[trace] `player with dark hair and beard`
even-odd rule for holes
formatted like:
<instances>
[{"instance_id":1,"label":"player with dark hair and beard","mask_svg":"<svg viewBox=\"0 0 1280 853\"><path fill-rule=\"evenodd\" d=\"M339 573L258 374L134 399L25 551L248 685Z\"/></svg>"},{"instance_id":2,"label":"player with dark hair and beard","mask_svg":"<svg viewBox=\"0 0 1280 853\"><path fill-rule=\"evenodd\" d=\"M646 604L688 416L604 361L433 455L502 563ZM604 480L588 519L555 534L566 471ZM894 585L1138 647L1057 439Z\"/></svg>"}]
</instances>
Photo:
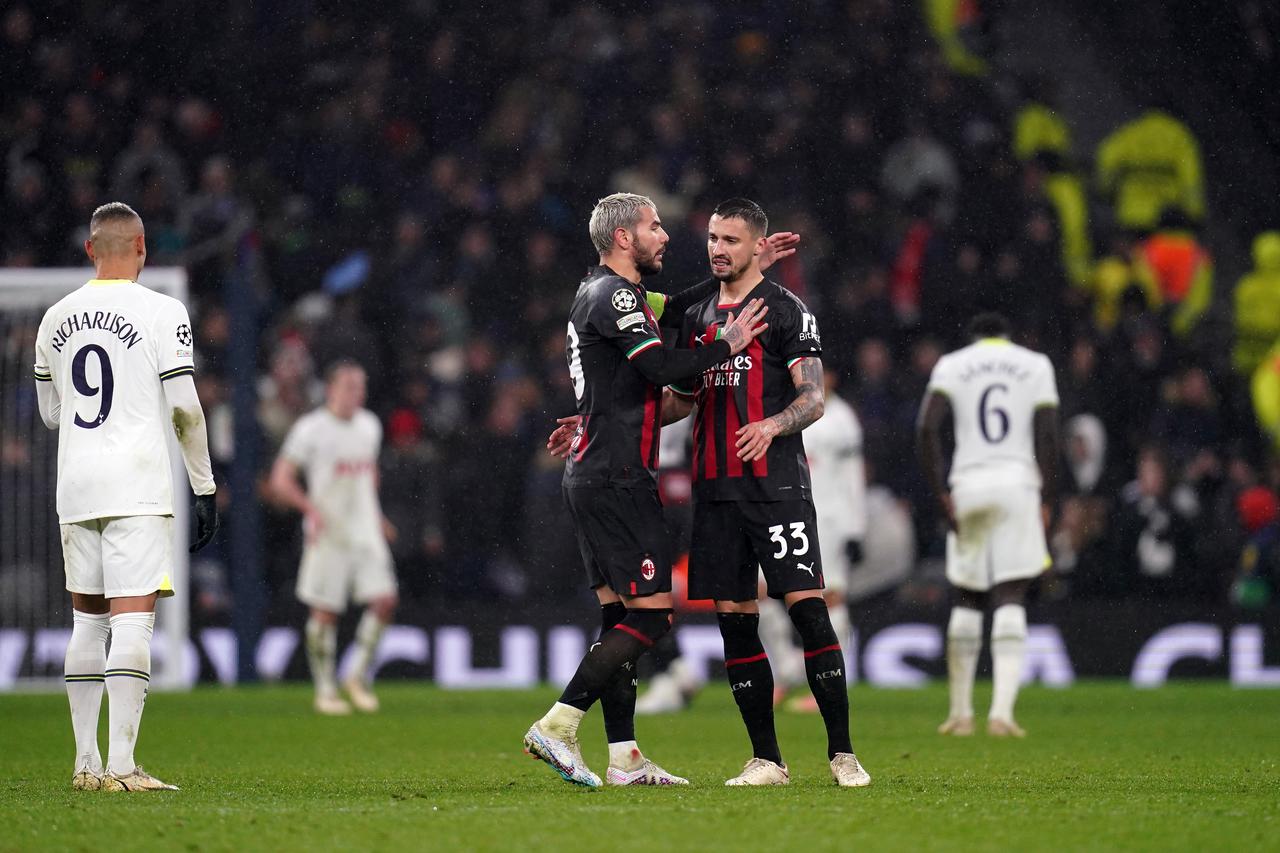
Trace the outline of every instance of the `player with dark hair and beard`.
<instances>
[{"instance_id":1,"label":"player with dark hair and beard","mask_svg":"<svg viewBox=\"0 0 1280 853\"><path fill-rule=\"evenodd\" d=\"M658 437L665 418L663 386L687 380L742 351L769 326L761 322L766 312L759 299L744 304L736 317L727 317L720 340L697 352L664 347L658 324L661 313L679 317L690 302L711 290L705 285L671 297L650 293L640 284L643 276L660 272L668 238L651 199L619 192L599 200L591 216L589 230L600 261L580 284L566 330L566 355L579 413L560 420L547 445L552 454L568 458L562 487L591 585L601 605L602 630L556 704L525 733L524 748L571 782L597 788L602 780L585 765L577 738L579 721L596 700L601 700L609 746L608 783L619 785L688 784L645 758L635 742L635 661L669 630L672 620L671 554L656 483ZM791 254L795 235L778 235L766 249L770 258Z\"/></svg>"},{"instance_id":2,"label":"player with dark hair and beard","mask_svg":"<svg viewBox=\"0 0 1280 853\"><path fill-rule=\"evenodd\" d=\"M843 653L823 598L824 583L809 472L801 431L823 415L824 393L820 338L815 318L795 295L763 275L760 260L768 224L763 210L751 200L733 199L718 205L709 222L708 253L717 290L686 310L678 342L698 353L717 345L736 309L762 301L770 316L769 328L735 357L720 360L690 383L673 385L675 416L697 407L694 434L694 513L689 570L689 598L715 600L731 688L751 740L754 754L739 775L726 781L727 786L788 785L789 772L781 757L773 719L773 675L759 635L758 574L763 572L769 596L782 599L803 643L807 679L826 726L831 773L840 786L861 787L872 781L853 753L849 734L847 689Z\"/></svg>"}]
</instances>

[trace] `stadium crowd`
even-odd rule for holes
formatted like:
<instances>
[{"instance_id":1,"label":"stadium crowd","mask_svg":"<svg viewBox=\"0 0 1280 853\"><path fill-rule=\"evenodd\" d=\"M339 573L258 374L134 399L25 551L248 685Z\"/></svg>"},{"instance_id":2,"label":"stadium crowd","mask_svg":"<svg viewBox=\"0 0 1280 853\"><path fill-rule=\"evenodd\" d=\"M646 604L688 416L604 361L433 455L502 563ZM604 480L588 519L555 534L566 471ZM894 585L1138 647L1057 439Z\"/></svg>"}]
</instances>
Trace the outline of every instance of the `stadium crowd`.
<instances>
[{"instance_id":1,"label":"stadium crowd","mask_svg":"<svg viewBox=\"0 0 1280 853\"><path fill-rule=\"evenodd\" d=\"M1055 566L1040 594L1051 597L1146 596L1259 606L1276 590L1280 321L1280 233L1257 235L1255 270L1238 283L1216 279L1200 144L1172 109L1137 114L1093 151L1078 150L1048 88L1032 80L1004 86L954 17L938 22L934 4L814 2L808 16L776 3L726 20L709 1L654 2L621 14L594 3L439 4L232 3L212 15L189 16L180 6L11 4L1 22L4 266L80 265L89 212L107 198L135 205L146 223L151 264L188 267L200 373L216 465L232 458L230 392L235 383L256 382L259 425L271 454L296 418L319 403L321 371L338 357L355 358L370 371L370 405L384 423L383 497L405 596L534 598L580 589L579 562L559 499L560 465L540 449L556 416L574 409L563 352L566 310L592 254L585 219L596 197L621 189L654 198L672 239L658 289L675 290L704 277L708 211L725 196L757 198L777 228L802 232L803 250L775 275L816 309L823 327L825 361L861 418L875 514L908 519L903 547L918 555L901 595L939 584L944 528L915 462L912 427L931 367L977 310L998 309L1014 320L1020 340L1049 354L1059 369L1068 484L1051 533ZM260 376L233 375L225 355L237 329L222 284L232 267L251 270L263 317ZM297 523L282 513L266 524L270 587L287 601L296 567ZM198 572L206 608L226 607L215 564Z\"/></svg>"}]
</instances>

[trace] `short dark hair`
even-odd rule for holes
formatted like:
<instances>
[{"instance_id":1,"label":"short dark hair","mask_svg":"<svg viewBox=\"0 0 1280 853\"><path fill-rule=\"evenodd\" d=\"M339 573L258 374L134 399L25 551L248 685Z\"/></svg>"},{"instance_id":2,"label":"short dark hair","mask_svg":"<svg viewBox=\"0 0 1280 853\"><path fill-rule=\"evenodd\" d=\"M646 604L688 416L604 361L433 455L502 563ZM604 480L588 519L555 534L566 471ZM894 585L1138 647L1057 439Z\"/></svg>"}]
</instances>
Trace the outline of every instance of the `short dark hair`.
<instances>
[{"instance_id":1,"label":"short dark hair","mask_svg":"<svg viewBox=\"0 0 1280 853\"><path fill-rule=\"evenodd\" d=\"M1001 314L994 312L984 312L973 317L969 322L966 328L967 335L970 339L991 338L1009 338L1012 330L1010 322Z\"/></svg>"},{"instance_id":2,"label":"short dark hair","mask_svg":"<svg viewBox=\"0 0 1280 853\"><path fill-rule=\"evenodd\" d=\"M347 370L356 370L367 375L367 372L361 363L353 359L344 357L336 360L327 365L324 373L326 387L331 386L340 373Z\"/></svg>"},{"instance_id":3,"label":"short dark hair","mask_svg":"<svg viewBox=\"0 0 1280 853\"><path fill-rule=\"evenodd\" d=\"M752 228L754 232L762 236L768 233L768 218L762 208L755 202L745 198L732 198L718 204L712 214L723 219L732 218L738 218L743 220Z\"/></svg>"},{"instance_id":4,"label":"short dark hair","mask_svg":"<svg viewBox=\"0 0 1280 853\"><path fill-rule=\"evenodd\" d=\"M91 236L99 226L112 222L136 219L140 221L140 217L133 208L122 202L109 202L98 207L91 216L89 225Z\"/></svg>"}]
</instances>

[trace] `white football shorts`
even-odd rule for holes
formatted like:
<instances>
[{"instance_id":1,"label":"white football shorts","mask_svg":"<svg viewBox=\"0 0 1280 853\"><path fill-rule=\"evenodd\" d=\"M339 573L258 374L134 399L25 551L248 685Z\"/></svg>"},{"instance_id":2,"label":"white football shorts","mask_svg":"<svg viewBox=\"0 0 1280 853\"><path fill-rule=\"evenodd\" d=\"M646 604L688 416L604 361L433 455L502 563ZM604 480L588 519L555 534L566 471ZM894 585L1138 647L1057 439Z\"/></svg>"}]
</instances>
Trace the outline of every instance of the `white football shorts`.
<instances>
[{"instance_id":1,"label":"white football shorts","mask_svg":"<svg viewBox=\"0 0 1280 853\"><path fill-rule=\"evenodd\" d=\"M173 560L173 516L140 515L94 519L60 525L67 590L74 593L102 595L109 599L158 593L162 598L174 595L170 574Z\"/></svg>"},{"instance_id":2,"label":"white football shorts","mask_svg":"<svg viewBox=\"0 0 1280 853\"><path fill-rule=\"evenodd\" d=\"M296 588L297 598L308 606L334 613L343 613L350 601L362 603L397 593L397 583L389 550L384 543L369 543L358 545L338 544L322 539L304 547Z\"/></svg>"},{"instance_id":3,"label":"white football shorts","mask_svg":"<svg viewBox=\"0 0 1280 853\"><path fill-rule=\"evenodd\" d=\"M963 489L953 491L958 532L949 533L947 539L946 572L948 581L956 587L984 593L999 583L1036 577L1048 568L1050 561L1041 515L1040 494L1034 487L1005 487L997 489Z\"/></svg>"}]
</instances>

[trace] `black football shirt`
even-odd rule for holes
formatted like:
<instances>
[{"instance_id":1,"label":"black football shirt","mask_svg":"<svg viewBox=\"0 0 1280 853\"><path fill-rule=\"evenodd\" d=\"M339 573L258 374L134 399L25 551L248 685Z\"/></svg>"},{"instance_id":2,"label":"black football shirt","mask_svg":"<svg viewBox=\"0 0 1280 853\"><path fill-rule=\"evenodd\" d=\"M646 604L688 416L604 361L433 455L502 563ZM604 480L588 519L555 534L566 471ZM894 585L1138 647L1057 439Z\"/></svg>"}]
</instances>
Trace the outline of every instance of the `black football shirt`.
<instances>
[{"instance_id":1,"label":"black football shirt","mask_svg":"<svg viewBox=\"0 0 1280 853\"><path fill-rule=\"evenodd\" d=\"M736 433L741 426L773 416L793 403L797 395L789 368L804 357L821 357L821 345L816 319L799 298L780 285L765 278L738 304L719 304L719 290L686 310L677 344L682 347L699 347L715 341L731 312L737 313L741 306L756 298L764 299L769 328L740 353L705 371L691 383L670 386L676 392L693 399L696 404L693 466L695 495L700 499L719 501L773 501L811 498L811 482L801 433L775 437L764 457L746 464L737 456Z\"/></svg>"},{"instance_id":2,"label":"black football shirt","mask_svg":"<svg viewBox=\"0 0 1280 853\"><path fill-rule=\"evenodd\" d=\"M650 348L663 346L657 319L647 302L645 288L618 275L606 266L596 266L581 283L571 309L566 336L566 355L581 421L564 474L564 486L655 486L661 418L662 388L649 382L629 361Z\"/></svg>"}]
</instances>

